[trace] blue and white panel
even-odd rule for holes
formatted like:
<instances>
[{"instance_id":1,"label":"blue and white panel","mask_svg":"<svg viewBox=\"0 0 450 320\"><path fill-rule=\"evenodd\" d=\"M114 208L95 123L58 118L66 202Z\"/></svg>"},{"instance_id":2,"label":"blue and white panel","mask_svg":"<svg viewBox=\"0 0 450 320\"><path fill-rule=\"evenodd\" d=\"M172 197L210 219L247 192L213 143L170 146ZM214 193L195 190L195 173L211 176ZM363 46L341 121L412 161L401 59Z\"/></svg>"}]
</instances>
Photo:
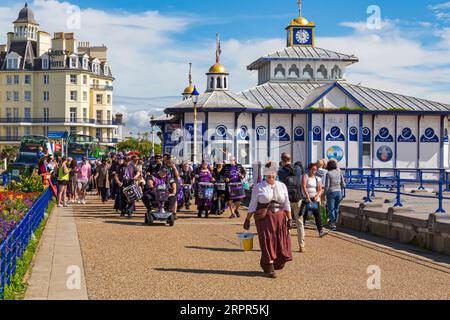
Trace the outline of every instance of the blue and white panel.
<instances>
[{"instance_id":1,"label":"blue and white panel","mask_svg":"<svg viewBox=\"0 0 450 320\"><path fill-rule=\"evenodd\" d=\"M252 147L251 149L252 143L252 115L248 113L243 113L239 115L238 122L238 126L236 130L237 140L238 145L237 150L237 157L239 163L245 166L250 166L252 162Z\"/></svg>"},{"instance_id":2,"label":"blue and white panel","mask_svg":"<svg viewBox=\"0 0 450 320\"><path fill-rule=\"evenodd\" d=\"M445 117L444 120L444 167L446 168L450 168L449 157L450 148L449 147L449 122L447 117Z\"/></svg>"},{"instance_id":3,"label":"blue and white panel","mask_svg":"<svg viewBox=\"0 0 450 320\"><path fill-rule=\"evenodd\" d=\"M419 138L420 144L420 158L419 167L422 169L436 169L440 167L440 116L424 116L420 122Z\"/></svg>"},{"instance_id":4,"label":"blue and white panel","mask_svg":"<svg viewBox=\"0 0 450 320\"><path fill-rule=\"evenodd\" d=\"M346 129L347 125L346 114L325 114L325 128L324 132L325 154L325 159L329 160L332 159L336 159L341 167L347 167L346 150L346 146L347 134Z\"/></svg>"},{"instance_id":5,"label":"blue and white panel","mask_svg":"<svg viewBox=\"0 0 450 320\"><path fill-rule=\"evenodd\" d=\"M316 162L319 160L324 158L323 149L323 142L325 138L324 136L323 119L324 115L322 114L313 114L312 117L312 134L313 138L312 145L312 151L311 160L312 162Z\"/></svg>"},{"instance_id":6,"label":"blue and white panel","mask_svg":"<svg viewBox=\"0 0 450 320\"><path fill-rule=\"evenodd\" d=\"M270 144L271 152L271 159L277 163L280 161L282 152L292 153L292 136L291 119L291 115L279 114L271 114L270 119L270 130L271 146Z\"/></svg>"},{"instance_id":7,"label":"blue and white panel","mask_svg":"<svg viewBox=\"0 0 450 320\"><path fill-rule=\"evenodd\" d=\"M261 162L259 163L265 164L268 160L267 144L268 138L268 125L267 114L257 114L255 121L255 140L256 154L257 160L256 158L256 163Z\"/></svg>"},{"instance_id":8,"label":"blue and white panel","mask_svg":"<svg viewBox=\"0 0 450 320\"><path fill-rule=\"evenodd\" d=\"M417 158L418 160L418 120L417 116L397 116L397 132L396 136L397 142L397 168L404 169L416 169L418 166ZM402 174L402 178L409 178L411 179L415 177L415 173L409 173L407 174Z\"/></svg>"},{"instance_id":9,"label":"blue and white panel","mask_svg":"<svg viewBox=\"0 0 450 320\"><path fill-rule=\"evenodd\" d=\"M395 116L385 115L379 115L375 116L374 123L374 129L373 136L375 137L373 142L374 146L373 156L374 158L374 168L394 168L395 166L394 159L395 161L395 134L396 136L395 127Z\"/></svg>"},{"instance_id":10,"label":"blue and white panel","mask_svg":"<svg viewBox=\"0 0 450 320\"><path fill-rule=\"evenodd\" d=\"M360 128L359 119L360 115L350 114L348 117L348 151L347 168L355 168L359 167L359 153L360 155L359 146L360 137L359 126Z\"/></svg>"},{"instance_id":11,"label":"blue and white panel","mask_svg":"<svg viewBox=\"0 0 450 320\"><path fill-rule=\"evenodd\" d=\"M305 165L307 161L307 153L306 142L308 138L307 129L307 116L304 114L300 114L298 115L294 115L293 121L294 125L293 132L293 139L294 143L293 162L301 161Z\"/></svg>"},{"instance_id":12,"label":"blue and white panel","mask_svg":"<svg viewBox=\"0 0 450 320\"><path fill-rule=\"evenodd\" d=\"M209 161L214 162L221 162L224 160L228 160L234 153L234 133L235 135L234 113L209 113L208 118L208 130L207 134L208 140L208 145L206 153L210 158Z\"/></svg>"}]
</instances>

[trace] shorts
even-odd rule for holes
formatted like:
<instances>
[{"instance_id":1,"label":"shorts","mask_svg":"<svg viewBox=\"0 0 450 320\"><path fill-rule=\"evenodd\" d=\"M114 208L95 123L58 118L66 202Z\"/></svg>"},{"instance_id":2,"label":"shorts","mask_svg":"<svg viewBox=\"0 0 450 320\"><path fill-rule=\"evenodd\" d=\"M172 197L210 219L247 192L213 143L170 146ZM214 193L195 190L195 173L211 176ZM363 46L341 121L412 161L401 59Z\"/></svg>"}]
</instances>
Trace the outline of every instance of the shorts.
<instances>
[{"instance_id":1,"label":"shorts","mask_svg":"<svg viewBox=\"0 0 450 320\"><path fill-rule=\"evenodd\" d=\"M82 182L78 181L78 190L85 191L87 190L88 186L89 183L87 182Z\"/></svg>"},{"instance_id":2,"label":"shorts","mask_svg":"<svg viewBox=\"0 0 450 320\"><path fill-rule=\"evenodd\" d=\"M61 186L67 186L69 181L64 181L66 180L62 181L58 181L58 185Z\"/></svg>"}]
</instances>

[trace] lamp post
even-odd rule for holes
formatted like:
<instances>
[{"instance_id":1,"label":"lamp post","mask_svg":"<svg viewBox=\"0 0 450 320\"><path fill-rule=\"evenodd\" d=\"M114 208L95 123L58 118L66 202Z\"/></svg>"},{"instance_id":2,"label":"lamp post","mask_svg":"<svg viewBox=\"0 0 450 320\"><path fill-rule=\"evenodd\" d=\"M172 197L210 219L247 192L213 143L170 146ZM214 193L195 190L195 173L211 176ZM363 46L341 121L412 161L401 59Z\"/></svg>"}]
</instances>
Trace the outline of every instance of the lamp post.
<instances>
[{"instance_id":1,"label":"lamp post","mask_svg":"<svg viewBox=\"0 0 450 320\"><path fill-rule=\"evenodd\" d=\"M194 135L193 140L194 146L193 151L194 157L193 164L196 165L197 163L197 105L199 96L199 92L197 90L195 86L194 89L194 90L191 95L191 98L193 102L194 106L193 110L194 112Z\"/></svg>"},{"instance_id":2,"label":"lamp post","mask_svg":"<svg viewBox=\"0 0 450 320\"><path fill-rule=\"evenodd\" d=\"M155 138L154 133L154 122L153 124L154 119L155 119L153 115L151 117L151 126L152 142L152 156L154 159L155 155L155 146L154 142Z\"/></svg>"}]
</instances>

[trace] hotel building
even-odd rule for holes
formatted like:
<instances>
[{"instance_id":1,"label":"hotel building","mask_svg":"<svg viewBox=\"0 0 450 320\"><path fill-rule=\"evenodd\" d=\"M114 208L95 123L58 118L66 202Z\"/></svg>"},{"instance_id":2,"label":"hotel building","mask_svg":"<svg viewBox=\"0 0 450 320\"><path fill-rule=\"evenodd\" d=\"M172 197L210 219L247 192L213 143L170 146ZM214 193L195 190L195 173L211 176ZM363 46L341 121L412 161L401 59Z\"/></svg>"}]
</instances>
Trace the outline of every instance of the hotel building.
<instances>
[{"instance_id":1,"label":"hotel building","mask_svg":"<svg viewBox=\"0 0 450 320\"><path fill-rule=\"evenodd\" d=\"M83 134L97 137L102 144L113 144L114 140L114 130L117 130L112 112L114 78L107 57L107 46L91 46L89 42L78 42L73 33L55 32L52 39L50 34L40 29L32 11L26 3L13 24L13 32L7 33L7 44L0 46L0 148L5 145L19 144L21 136L32 134L47 136L49 132L68 132L74 134Z\"/></svg>"}]
</instances>

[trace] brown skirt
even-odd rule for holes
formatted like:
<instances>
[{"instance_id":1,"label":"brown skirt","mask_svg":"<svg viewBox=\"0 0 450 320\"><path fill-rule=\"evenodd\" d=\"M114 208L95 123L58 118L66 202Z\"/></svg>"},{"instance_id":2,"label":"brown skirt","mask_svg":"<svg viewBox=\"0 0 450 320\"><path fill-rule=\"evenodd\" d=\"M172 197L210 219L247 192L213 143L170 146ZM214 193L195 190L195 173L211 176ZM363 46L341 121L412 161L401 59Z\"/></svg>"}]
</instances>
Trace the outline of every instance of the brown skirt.
<instances>
[{"instance_id":1,"label":"brown skirt","mask_svg":"<svg viewBox=\"0 0 450 320\"><path fill-rule=\"evenodd\" d=\"M264 219L256 222L256 226L262 253L261 262L261 267L269 265L273 262L274 268L276 270L282 270L287 262L292 261L292 253L291 240L285 214L283 210L281 210L276 213L269 211Z\"/></svg>"}]
</instances>

